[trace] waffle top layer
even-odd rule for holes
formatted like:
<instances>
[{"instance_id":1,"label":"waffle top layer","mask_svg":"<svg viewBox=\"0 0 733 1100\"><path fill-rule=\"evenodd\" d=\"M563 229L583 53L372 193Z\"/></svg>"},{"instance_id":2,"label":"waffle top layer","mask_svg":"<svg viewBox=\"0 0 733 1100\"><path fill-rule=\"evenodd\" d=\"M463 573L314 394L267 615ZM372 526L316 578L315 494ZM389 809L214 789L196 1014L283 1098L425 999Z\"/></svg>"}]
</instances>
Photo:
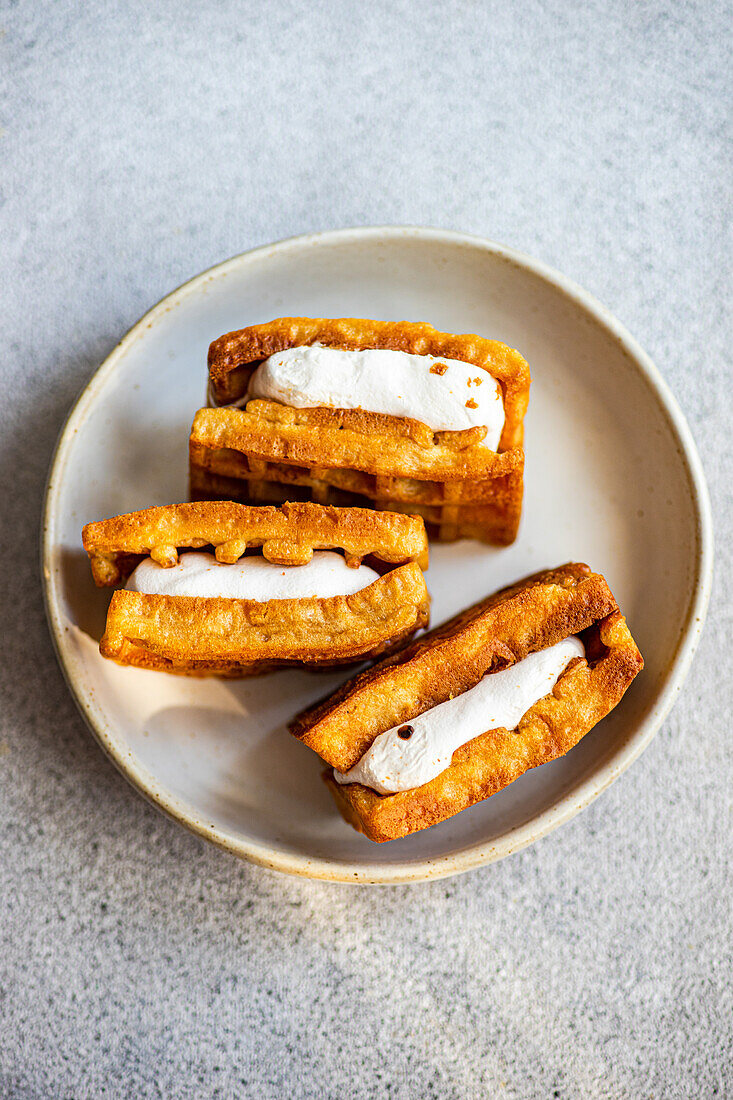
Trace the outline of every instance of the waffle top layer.
<instances>
[{"instance_id":1,"label":"waffle top layer","mask_svg":"<svg viewBox=\"0 0 733 1100\"><path fill-rule=\"evenodd\" d=\"M288 503L279 508L251 506L225 501L212 501L169 505L126 514L86 525L83 530L83 545L89 555L94 580L99 586L114 585L131 572L140 556L150 555L160 565L176 565L179 548L197 549L212 545L218 562L235 563L249 548L261 547L263 556L274 564L293 565L308 563L317 549L341 549L349 564L358 565L365 556L371 555L392 565L415 561L423 570L428 565L428 545L423 521L415 516L357 508L340 508L309 503Z\"/></svg>"}]
</instances>

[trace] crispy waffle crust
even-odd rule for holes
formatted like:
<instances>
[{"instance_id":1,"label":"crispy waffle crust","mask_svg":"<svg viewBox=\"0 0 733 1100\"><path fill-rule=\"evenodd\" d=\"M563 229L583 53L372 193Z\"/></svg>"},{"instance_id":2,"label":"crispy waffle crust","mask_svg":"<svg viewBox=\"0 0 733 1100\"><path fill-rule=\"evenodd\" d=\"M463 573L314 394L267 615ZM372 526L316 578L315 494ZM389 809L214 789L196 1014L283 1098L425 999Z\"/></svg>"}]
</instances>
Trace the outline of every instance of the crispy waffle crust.
<instances>
[{"instance_id":1,"label":"crispy waffle crust","mask_svg":"<svg viewBox=\"0 0 733 1100\"><path fill-rule=\"evenodd\" d=\"M520 354L503 344L471 335L457 336L439 332L426 324L346 319L285 318L225 335L212 343L209 353L210 390L216 406L243 400L252 373L264 358L290 347L318 343L345 350L380 348L457 359L486 371L501 383L506 420L497 453L481 445L486 429L434 432L418 421L355 410L321 408L297 409L260 399L249 401L245 408L206 408L196 413L190 437L191 493L198 498L215 497L225 485L237 500L271 501L295 494L324 503L370 502L374 507L420 514L434 535L445 540L468 536L505 544L514 540L520 518L523 483L523 418L528 404L529 369Z\"/></svg>"},{"instance_id":2,"label":"crispy waffle crust","mask_svg":"<svg viewBox=\"0 0 733 1100\"><path fill-rule=\"evenodd\" d=\"M572 662L550 693L528 710L515 730L494 729L472 740L455 752L450 766L432 781L404 792L382 796L361 784L338 785L329 770L324 777L345 819L371 839L379 842L399 838L437 823L491 796L528 770L565 754L616 705L644 663L604 578L580 564L571 564L531 577L475 605L402 651L352 680L331 697L297 717L290 730L339 771L347 771L363 756L377 735L473 687L485 673L501 669L572 634L582 635L588 659Z\"/></svg>"},{"instance_id":3,"label":"crispy waffle crust","mask_svg":"<svg viewBox=\"0 0 733 1100\"><path fill-rule=\"evenodd\" d=\"M358 566L364 557L372 555L389 564L402 564L413 560L424 570L428 564L428 545L423 525L419 518L392 514L379 514L366 509L343 509L304 503L286 503L281 507L254 507L228 501L186 503L152 508L85 525L82 534L83 546L89 555L94 579L98 586L115 585L132 571L140 558L149 555L161 565L174 565L177 560L177 549L213 546L218 560L224 563L235 563L247 549L261 547L263 556L275 564L292 565L308 564L315 549L342 549L350 565Z\"/></svg>"},{"instance_id":4,"label":"crispy waffle crust","mask_svg":"<svg viewBox=\"0 0 733 1100\"><path fill-rule=\"evenodd\" d=\"M427 542L422 521L415 517L297 503L278 508L254 508L230 502L196 503L154 508L87 525L82 538L98 585L113 585L125 577L146 554L163 565L175 565L179 549L213 546L218 560L231 564L249 548L261 546L263 555L276 564L297 565L308 563L315 549L342 549L349 564L357 566L366 555L393 567L364 589L346 596L258 601L211 597L162 596L122 590L113 594L99 651L122 664L193 675L245 676L294 663L320 668L346 664L392 651L428 622L429 598L420 566L427 567Z\"/></svg>"}]
</instances>

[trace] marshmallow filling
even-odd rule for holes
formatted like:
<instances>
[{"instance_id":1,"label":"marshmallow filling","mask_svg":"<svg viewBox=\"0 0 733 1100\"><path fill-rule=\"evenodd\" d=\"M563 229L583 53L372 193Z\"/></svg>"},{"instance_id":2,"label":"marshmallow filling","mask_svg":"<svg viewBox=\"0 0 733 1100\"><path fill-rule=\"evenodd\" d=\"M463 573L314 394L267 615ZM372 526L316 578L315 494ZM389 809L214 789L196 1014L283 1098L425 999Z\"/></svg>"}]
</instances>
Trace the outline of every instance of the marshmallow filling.
<instances>
[{"instance_id":1,"label":"marshmallow filling","mask_svg":"<svg viewBox=\"0 0 733 1100\"><path fill-rule=\"evenodd\" d=\"M238 405L254 398L262 398L297 408L328 407L342 409L362 409L368 412L418 420L434 431L462 431L477 427L487 428L483 446L497 451L505 419L501 386L488 372L459 360L380 349L347 351L315 344L289 348L262 361L251 376L247 395Z\"/></svg>"},{"instance_id":2,"label":"marshmallow filling","mask_svg":"<svg viewBox=\"0 0 733 1100\"><path fill-rule=\"evenodd\" d=\"M496 728L515 729L528 710L551 691L572 660L585 657L585 647L578 637L570 636L557 644L534 653L504 670L485 675L473 688L426 711L408 722L379 734L362 758L346 774L334 770L334 777L339 784L360 783L383 795L409 790L429 782L450 766L454 752L477 736Z\"/></svg>"},{"instance_id":3,"label":"marshmallow filling","mask_svg":"<svg viewBox=\"0 0 733 1100\"><path fill-rule=\"evenodd\" d=\"M148 557L135 568L126 585L127 590L150 594L176 596L216 597L262 601L273 599L322 598L352 594L366 587L380 577L375 570L363 564L355 568L348 566L343 556L333 551L315 551L309 564L289 566L273 564L260 555L246 555L233 564L219 563L212 552L181 552L176 566L162 567Z\"/></svg>"}]
</instances>

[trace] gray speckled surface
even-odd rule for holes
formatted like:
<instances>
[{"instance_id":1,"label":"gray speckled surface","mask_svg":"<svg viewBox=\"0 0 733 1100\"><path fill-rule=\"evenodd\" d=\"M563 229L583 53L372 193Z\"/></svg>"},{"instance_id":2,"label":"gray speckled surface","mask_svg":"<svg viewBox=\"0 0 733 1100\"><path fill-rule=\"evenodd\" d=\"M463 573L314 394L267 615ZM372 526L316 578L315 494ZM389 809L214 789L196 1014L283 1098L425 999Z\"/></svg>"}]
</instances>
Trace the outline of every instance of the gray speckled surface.
<instances>
[{"instance_id":1,"label":"gray speckled surface","mask_svg":"<svg viewBox=\"0 0 733 1100\"><path fill-rule=\"evenodd\" d=\"M0 343L4 659L0 664L0 1091L3 1097L650 1097L703 1097L733 1094L730 912L731 486L728 262L730 12L723 3L383 2L72 3L4 3L1 13ZM168 289L224 256L291 233L362 223L420 222L482 233L539 256L590 289L622 319L656 360L689 417L710 481L718 533L718 575L707 630L682 699L647 752L604 796L563 829L513 858L457 879L416 887L349 889L290 879L237 863L168 821L126 786L86 732L56 666L44 619L35 558L41 494L55 435L76 392L130 324Z\"/></svg>"}]
</instances>

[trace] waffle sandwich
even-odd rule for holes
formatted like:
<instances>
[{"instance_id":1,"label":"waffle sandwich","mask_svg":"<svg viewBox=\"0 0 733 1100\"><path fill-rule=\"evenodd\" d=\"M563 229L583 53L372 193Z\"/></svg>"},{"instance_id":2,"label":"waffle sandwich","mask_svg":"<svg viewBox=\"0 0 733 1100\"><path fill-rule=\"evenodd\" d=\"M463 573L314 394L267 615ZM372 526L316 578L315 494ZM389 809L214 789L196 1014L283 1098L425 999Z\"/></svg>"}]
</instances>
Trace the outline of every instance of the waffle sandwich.
<instances>
[{"instance_id":1,"label":"waffle sandwich","mask_svg":"<svg viewBox=\"0 0 733 1100\"><path fill-rule=\"evenodd\" d=\"M122 664L191 675L247 676L281 666L302 665L313 668L349 664L392 651L428 622L429 598L422 572L428 561L427 538L420 517L298 503L275 508L221 501L178 504L144 510L89 524L83 529L83 542L97 586L128 585L112 594L100 653Z\"/></svg>"},{"instance_id":2,"label":"waffle sandwich","mask_svg":"<svg viewBox=\"0 0 733 1100\"><path fill-rule=\"evenodd\" d=\"M324 777L344 818L373 841L389 841L434 825L493 795L530 769L564 755L618 703L644 662L604 578L580 564L571 564L533 576L486 599L349 682L328 699L296 717L290 730L330 766Z\"/></svg>"},{"instance_id":3,"label":"waffle sandwich","mask_svg":"<svg viewBox=\"0 0 733 1100\"><path fill-rule=\"evenodd\" d=\"M231 498L255 503L302 499L337 505L367 504L373 508L421 515L432 535L445 541L466 537L507 545L515 539L521 512L523 485L523 419L528 403L530 372L522 355L503 344L476 336L443 334L426 323L284 318L224 335L212 343L209 352L210 406L196 413L190 436L190 486L193 499ZM276 375L262 385L263 370Z\"/></svg>"}]
</instances>

